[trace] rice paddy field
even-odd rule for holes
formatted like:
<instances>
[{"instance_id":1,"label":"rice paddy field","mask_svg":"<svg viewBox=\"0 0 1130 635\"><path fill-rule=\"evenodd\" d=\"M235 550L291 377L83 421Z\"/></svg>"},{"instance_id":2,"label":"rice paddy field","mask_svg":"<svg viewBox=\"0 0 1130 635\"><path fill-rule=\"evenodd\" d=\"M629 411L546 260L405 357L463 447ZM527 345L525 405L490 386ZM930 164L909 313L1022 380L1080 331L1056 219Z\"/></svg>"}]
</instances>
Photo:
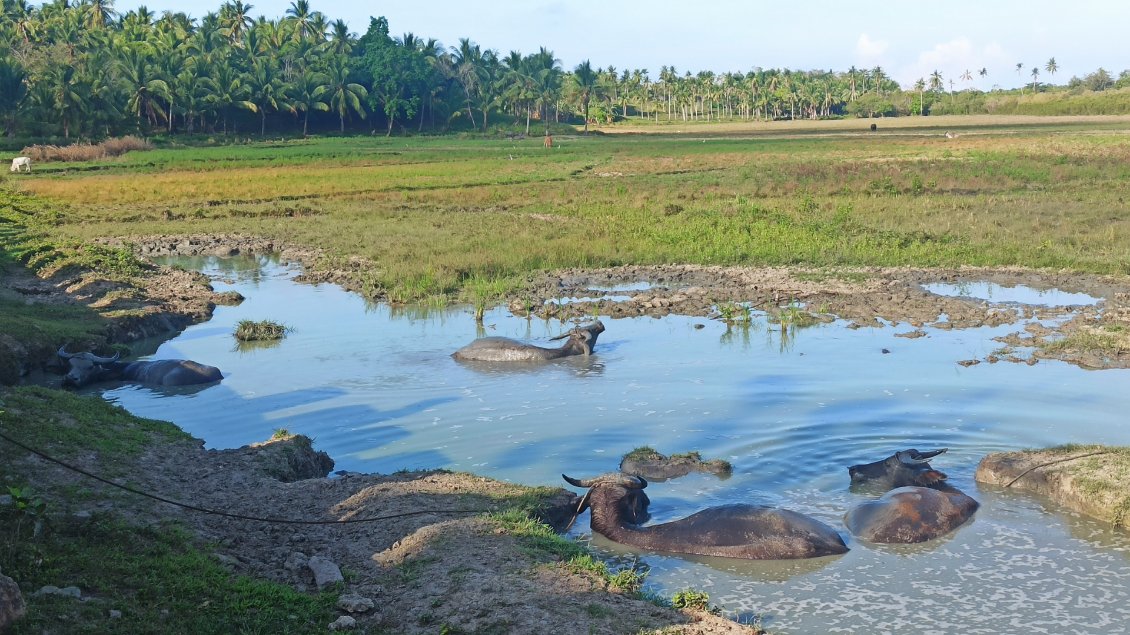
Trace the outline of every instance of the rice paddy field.
<instances>
[{"instance_id":1,"label":"rice paddy field","mask_svg":"<svg viewBox=\"0 0 1130 635\"><path fill-rule=\"evenodd\" d=\"M163 148L90 163L38 163L31 175L5 175L8 184L51 202L56 211L51 221L63 237L85 240L100 237L237 232L319 247L330 261L361 255L375 265L362 282L377 295L405 301L459 295L470 284L490 283L502 289L532 270L573 266L670 263L837 266L841 265L990 266L1016 265L1108 273L1130 273L1130 215L1126 214L1130 173L1130 117L928 117L916 118L739 124L675 124L623 126L587 136L556 137L553 149L543 147L542 138L366 137L262 141Z\"/></svg>"}]
</instances>

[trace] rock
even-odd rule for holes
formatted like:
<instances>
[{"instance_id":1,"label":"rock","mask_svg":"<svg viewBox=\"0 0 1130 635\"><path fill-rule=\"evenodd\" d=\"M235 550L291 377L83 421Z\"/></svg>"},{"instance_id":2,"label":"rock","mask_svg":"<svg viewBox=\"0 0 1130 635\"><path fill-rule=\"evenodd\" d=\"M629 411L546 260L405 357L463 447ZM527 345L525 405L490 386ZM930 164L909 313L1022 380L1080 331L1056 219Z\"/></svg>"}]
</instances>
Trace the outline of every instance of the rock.
<instances>
[{"instance_id":1,"label":"rock","mask_svg":"<svg viewBox=\"0 0 1130 635\"><path fill-rule=\"evenodd\" d=\"M1110 523L1116 527L1130 528L1130 447L1091 446L1065 446L1040 450L1031 450L988 454L979 464L974 478L979 482L1038 494L1066 507Z\"/></svg>"},{"instance_id":2,"label":"rock","mask_svg":"<svg viewBox=\"0 0 1130 635\"><path fill-rule=\"evenodd\" d=\"M4 575L0 571L0 632L5 632L10 625L26 613L26 605L17 583L11 578Z\"/></svg>"},{"instance_id":3,"label":"rock","mask_svg":"<svg viewBox=\"0 0 1130 635\"><path fill-rule=\"evenodd\" d=\"M306 554L297 551L290 553L283 565L283 568L304 581L308 583L312 581L311 573L308 567L309 558Z\"/></svg>"},{"instance_id":4,"label":"rock","mask_svg":"<svg viewBox=\"0 0 1130 635\"><path fill-rule=\"evenodd\" d=\"M240 564L238 559L229 555L221 553L215 553L214 557L219 563L230 571L236 569Z\"/></svg>"},{"instance_id":5,"label":"rock","mask_svg":"<svg viewBox=\"0 0 1130 635\"><path fill-rule=\"evenodd\" d=\"M894 337L898 337L912 339L924 337L928 334L920 329L918 329L913 331L901 333L896 333Z\"/></svg>"},{"instance_id":6,"label":"rock","mask_svg":"<svg viewBox=\"0 0 1130 635\"><path fill-rule=\"evenodd\" d=\"M54 595L66 597L71 597L77 599L81 599L81 591L78 587L72 586L61 588L51 585L47 585L42 587L31 595L34 597L49 595Z\"/></svg>"},{"instance_id":7,"label":"rock","mask_svg":"<svg viewBox=\"0 0 1130 635\"><path fill-rule=\"evenodd\" d=\"M352 617L348 616L342 616L329 625L329 629L332 631L353 630L357 624L356 620Z\"/></svg>"},{"instance_id":8,"label":"rock","mask_svg":"<svg viewBox=\"0 0 1130 635\"><path fill-rule=\"evenodd\" d=\"M107 612L110 619L119 619L122 617L122 613L120 610L112 609Z\"/></svg>"},{"instance_id":9,"label":"rock","mask_svg":"<svg viewBox=\"0 0 1130 635\"><path fill-rule=\"evenodd\" d=\"M314 478L324 478L333 470L334 462L326 452L313 450L311 439L303 435L294 435L284 438L273 439L241 449L254 451L256 460L267 474L285 483Z\"/></svg>"},{"instance_id":10,"label":"rock","mask_svg":"<svg viewBox=\"0 0 1130 635\"><path fill-rule=\"evenodd\" d=\"M966 360L961 360L956 363L964 367L968 367L979 364L981 361L974 359L970 359Z\"/></svg>"},{"instance_id":11,"label":"rock","mask_svg":"<svg viewBox=\"0 0 1130 635\"><path fill-rule=\"evenodd\" d=\"M315 583L319 590L320 590L331 584L344 581L343 576L338 565L326 558L319 556L310 557L307 567L313 574Z\"/></svg>"},{"instance_id":12,"label":"rock","mask_svg":"<svg viewBox=\"0 0 1130 635\"><path fill-rule=\"evenodd\" d=\"M340 609L352 613L363 613L373 609L376 603L371 599L367 598L355 593L340 595L336 605Z\"/></svg>"},{"instance_id":13,"label":"rock","mask_svg":"<svg viewBox=\"0 0 1130 635\"><path fill-rule=\"evenodd\" d=\"M640 448L624 456L620 465L620 471L626 474L640 476L646 479L660 481L680 477L695 471L712 473L722 478L729 478L733 467L726 461L716 459L704 462L699 453L695 452L679 455L666 456L649 448Z\"/></svg>"}]
</instances>

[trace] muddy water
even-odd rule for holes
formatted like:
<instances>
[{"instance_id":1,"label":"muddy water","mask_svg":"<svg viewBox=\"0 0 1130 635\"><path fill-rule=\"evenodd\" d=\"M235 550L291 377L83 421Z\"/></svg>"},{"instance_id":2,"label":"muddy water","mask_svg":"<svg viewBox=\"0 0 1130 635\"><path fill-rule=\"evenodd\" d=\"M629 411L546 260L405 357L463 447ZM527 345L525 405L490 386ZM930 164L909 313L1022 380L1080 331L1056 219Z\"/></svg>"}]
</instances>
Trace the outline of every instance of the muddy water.
<instances>
[{"instance_id":1,"label":"muddy water","mask_svg":"<svg viewBox=\"0 0 1130 635\"><path fill-rule=\"evenodd\" d=\"M199 390L110 389L105 396L137 414L174 421L213 447L232 447L264 439L279 427L311 436L344 470L380 472L439 466L530 484L560 485L561 472L582 477L616 469L620 455L645 443L663 452L695 451L732 461L735 475L726 481L702 474L649 486L654 523L671 520L712 504L743 502L779 505L811 514L841 530L853 550L843 556L802 562L756 563L632 554L598 537L592 543L613 561L650 566L650 588L665 596L685 587L704 588L726 612L785 633L862 632L969 633L1114 632L1130 621L1130 537L1026 496L978 487L971 478L977 462L986 452L1069 443L1130 444L1124 413L1130 411L1129 370L1087 371L1058 363L957 365L956 360L982 358L1000 346L991 339L1016 327L927 331L928 337L909 339L894 336L914 329L906 325L854 330L840 322L784 333L758 316L748 328L730 328L717 321L686 317L607 319L593 357L522 368L459 364L448 355L481 334L545 341L566 328L557 321L523 320L500 310L489 312L480 331L466 309L423 313L372 306L332 285L298 285L291 280L297 271L266 261L189 262L215 277L217 290L236 289L248 298L240 307L218 307L213 319L160 346L153 358L191 358L222 368L224 382ZM845 534L841 516L865 496L848 492L847 465L879 459L908 447L951 449L933 464L984 504L973 522L946 539L909 548L863 544ZM294 331L275 346L239 349L230 333L239 319L282 321ZM1048 296L1027 297L998 301L1045 303ZM955 290L953 294L1002 293L988 288Z\"/></svg>"}]
</instances>

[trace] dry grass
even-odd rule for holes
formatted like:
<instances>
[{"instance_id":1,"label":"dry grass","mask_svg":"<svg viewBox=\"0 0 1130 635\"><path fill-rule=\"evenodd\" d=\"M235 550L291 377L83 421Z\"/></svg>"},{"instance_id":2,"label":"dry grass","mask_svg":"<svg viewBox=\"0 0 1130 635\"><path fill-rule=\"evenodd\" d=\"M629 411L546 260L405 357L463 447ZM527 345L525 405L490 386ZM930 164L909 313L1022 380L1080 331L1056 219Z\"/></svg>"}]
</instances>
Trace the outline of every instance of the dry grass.
<instances>
[{"instance_id":1,"label":"dry grass","mask_svg":"<svg viewBox=\"0 0 1130 635\"><path fill-rule=\"evenodd\" d=\"M21 151L23 156L29 157L35 161L48 161L71 162L92 161L110 157L116 157L132 151L149 150L154 147L146 140L131 135L119 138L111 138L97 144L79 143L64 146L48 145L35 145L26 147Z\"/></svg>"}]
</instances>

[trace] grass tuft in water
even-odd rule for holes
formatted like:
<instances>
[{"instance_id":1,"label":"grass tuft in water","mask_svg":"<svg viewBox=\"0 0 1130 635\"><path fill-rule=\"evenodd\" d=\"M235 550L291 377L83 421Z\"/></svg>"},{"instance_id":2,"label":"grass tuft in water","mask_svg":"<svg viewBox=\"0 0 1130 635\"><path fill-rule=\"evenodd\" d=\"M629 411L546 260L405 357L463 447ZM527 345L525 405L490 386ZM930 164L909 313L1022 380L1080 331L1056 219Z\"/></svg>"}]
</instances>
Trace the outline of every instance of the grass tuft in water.
<instances>
[{"instance_id":1,"label":"grass tuft in water","mask_svg":"<svg viewBox=\"0 0 1130 635\"><path fill-rule=\"evenodd\" d=\"M293 329L282 324L268 320L254 321L245 319L238 322L233 334L236 339L242 342L265 341L273 341L282 339Z\"/></svg>"}]
</instances>

